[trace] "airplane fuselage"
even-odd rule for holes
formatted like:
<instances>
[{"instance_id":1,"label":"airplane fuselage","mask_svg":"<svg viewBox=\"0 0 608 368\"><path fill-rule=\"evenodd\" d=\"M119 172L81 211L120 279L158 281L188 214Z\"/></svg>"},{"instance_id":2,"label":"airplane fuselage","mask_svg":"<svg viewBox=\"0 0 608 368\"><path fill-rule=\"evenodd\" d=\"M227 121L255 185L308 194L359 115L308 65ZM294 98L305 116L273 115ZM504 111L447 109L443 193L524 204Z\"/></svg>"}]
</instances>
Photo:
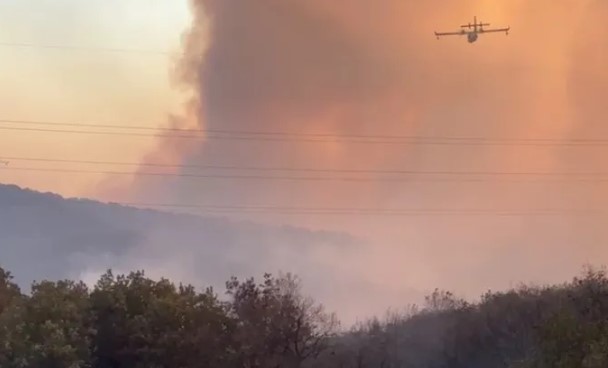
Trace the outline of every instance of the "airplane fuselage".
<instances>
[{"instance_id":1,"label":"airplane fuselage","mask_svg":"<svg viewBox=\"0 0 608 368\"><path fill-rule=\"evenodd\" d=\"M469 43L473 43L478 40L478 35L476 31L472 32L469 32L467 36L468 41Z\"/></svg>"}]
</instances>

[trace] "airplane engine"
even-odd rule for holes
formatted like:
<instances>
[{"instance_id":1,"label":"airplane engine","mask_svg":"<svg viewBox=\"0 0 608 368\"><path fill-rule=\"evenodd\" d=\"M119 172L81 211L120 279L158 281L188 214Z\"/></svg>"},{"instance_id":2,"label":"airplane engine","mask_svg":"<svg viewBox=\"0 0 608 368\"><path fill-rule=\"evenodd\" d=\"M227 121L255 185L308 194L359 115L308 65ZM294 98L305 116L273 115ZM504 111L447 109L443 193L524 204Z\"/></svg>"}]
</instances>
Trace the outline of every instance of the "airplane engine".
<instances>
[{"instance_id":1,"label":"airplane engine","mask_svg":"<svg viewBox=\"0 0 608 368\"><path fill-rule=\"evenodd\" d=\"M473 32L472 32L468 34L468 42L471 43L475 42L476 41L478 37L477 33Z\"/></svg>"}]
</instances>

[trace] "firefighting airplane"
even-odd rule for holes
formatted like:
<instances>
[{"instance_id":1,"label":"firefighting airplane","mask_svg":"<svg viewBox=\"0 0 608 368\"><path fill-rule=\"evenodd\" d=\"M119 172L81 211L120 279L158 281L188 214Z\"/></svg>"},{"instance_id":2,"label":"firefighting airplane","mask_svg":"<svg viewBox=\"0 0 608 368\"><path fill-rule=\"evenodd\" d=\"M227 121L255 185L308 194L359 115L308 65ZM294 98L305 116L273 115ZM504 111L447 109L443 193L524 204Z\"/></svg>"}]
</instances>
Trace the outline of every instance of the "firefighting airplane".
<instances>
[{"instance_id":1,"label":"firefighting airplane","mask_svg":"<svg viewBox=\"0 0 608 368\"><path fill-rule=\"evenodd\" d=\"M483 33L504 32L508 35L510 27L505 28L491 29L484 29L483 27L491 25L488 23L482 23L481 21L477 24L477 19L475 15L473 24L469 23L469 24L460 26L462 29L458 32L441 32L443 33L434 32L438 40L441 36L462 35L466 35L469 43L473 43L478 40L478 35ZM465 29L468 28L468 30Z\"/></svg>"}]
</instances>

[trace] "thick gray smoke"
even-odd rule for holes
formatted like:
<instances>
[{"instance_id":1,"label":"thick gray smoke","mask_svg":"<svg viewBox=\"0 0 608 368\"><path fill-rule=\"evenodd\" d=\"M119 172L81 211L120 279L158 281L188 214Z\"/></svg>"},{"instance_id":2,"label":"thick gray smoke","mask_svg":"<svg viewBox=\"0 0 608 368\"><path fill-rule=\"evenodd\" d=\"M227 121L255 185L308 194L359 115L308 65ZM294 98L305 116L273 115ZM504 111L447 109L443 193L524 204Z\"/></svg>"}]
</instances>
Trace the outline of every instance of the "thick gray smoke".
<instances>
[{"instance_id":1,"label":"thick gray smoke","mask_svg":"<svg viewBox=\"0 0 608 368\"><path fill-rule=\"evenodd\" d=\"M366 1L284 0L192 0L193 24L185 39L186 56L177 70L181 81L194 95L185 117L202 128L214 130L313 132L340 134L466 136L497 138L542 138L561 139L608 136L608 129L602 124L608 110L602 99L608 84L605 66L608 61L608 10L604 1L454 1L437 0L406 2L399 0ZM608 237L602 218L571 215L548 218L490 216L441 216L406 218L350 217L298 217L256 216L255 220L344 230L368 238L369 245L359 261L344 268L338 254L325 255L340 271L358 275L377 287L378 299L357 308L372 310L413 299L412 290L428 290L437 286L450 287L469 295L521 281L554 281L575 273L584 261L601 262L608 258L602 246ZM378 183L183 180L161 189L177 202L324 207L370 207L523 210L543 208L601 208L606 199L605 188L598 182L542 182L494 179L485 181ZM164 141L159 152L185 163L299 167L495 171L606 171L601 159L606 148L496 145L492 146L457 146L377 145L330 142L321 143L233 142L210 140L202 144L187 145ZM512 35L484 35L473 46L458 38L435 41L433 30L450 30L475 16L494 25L511 25ZM276 267L288 268L289 261Z\"/></svg>"}]
</instances>

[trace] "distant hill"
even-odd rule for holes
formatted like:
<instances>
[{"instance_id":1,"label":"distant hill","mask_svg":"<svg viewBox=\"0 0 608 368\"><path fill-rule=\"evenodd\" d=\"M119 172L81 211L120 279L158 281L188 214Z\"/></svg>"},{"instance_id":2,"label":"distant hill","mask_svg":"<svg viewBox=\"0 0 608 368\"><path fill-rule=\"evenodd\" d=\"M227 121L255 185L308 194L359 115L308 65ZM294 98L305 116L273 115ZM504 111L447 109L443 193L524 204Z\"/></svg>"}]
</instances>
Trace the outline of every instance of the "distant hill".
<instances>
[{"instance_id":1,"label":"distant hill","mask_svg":"<svg viewBox=\"0 0 608 368\"><path fill-rule=\"evenodd\" d=\"M327 277L333 273L331 265L323 256L327 251L342 253L346 257L357 249L357 241L348 235L328 232L319 232L293 227L273 227L219 218L184 215L121 206L80 199L67 199L55 194L35 192L12 185L0 185L0 265L12 271L22 285L33 280L75 277L91 281L108 268L121 272L144 268L151 277L165 276L200 285L216 285L222 287L229 276L257 276L265 272L289 271L297 273L306 280L306 285L316 288L329 288ZM319 290L323 295L330 290Z\"/></svg>"}]
</instances>

